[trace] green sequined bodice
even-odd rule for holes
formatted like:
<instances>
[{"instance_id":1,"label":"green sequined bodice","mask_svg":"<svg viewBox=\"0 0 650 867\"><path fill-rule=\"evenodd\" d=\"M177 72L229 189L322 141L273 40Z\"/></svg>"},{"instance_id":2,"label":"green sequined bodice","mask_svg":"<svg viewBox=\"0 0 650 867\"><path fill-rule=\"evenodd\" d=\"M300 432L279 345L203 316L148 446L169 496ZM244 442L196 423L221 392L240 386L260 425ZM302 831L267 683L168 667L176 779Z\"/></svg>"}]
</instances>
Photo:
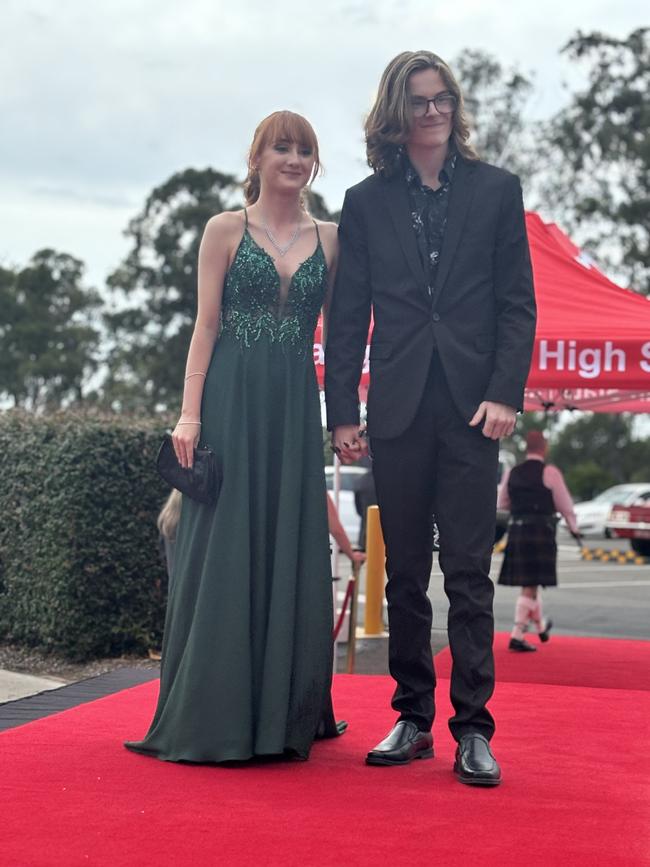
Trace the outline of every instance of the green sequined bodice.
<instances>
[{"instance_id":1,"label":"green sequined bodice","mask_svg":"<svg viewBox=\"0 0 650 867\"><path fill-rule=\"evenodd\" d=\"M320 239L313 254L298 267L284 294L282 290L280 277L269 253L256 243L246 228L233 262L225 280L222 307L222 334L232 334L244 347L249 347L263 336L276 343L311 353L314 332L325 295L327 280L327 265Z\"/></svg>"}]
</instances>

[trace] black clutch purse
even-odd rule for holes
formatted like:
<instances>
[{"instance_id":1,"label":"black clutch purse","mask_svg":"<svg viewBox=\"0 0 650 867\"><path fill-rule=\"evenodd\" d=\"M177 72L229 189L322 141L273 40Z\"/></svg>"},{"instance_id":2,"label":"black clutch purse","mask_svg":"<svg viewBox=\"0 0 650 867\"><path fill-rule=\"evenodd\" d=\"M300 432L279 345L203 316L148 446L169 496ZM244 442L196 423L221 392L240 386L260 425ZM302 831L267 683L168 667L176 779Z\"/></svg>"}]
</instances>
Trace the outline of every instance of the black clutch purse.
<instances>
[{"instance_id":1,"label":"black clutch purse","mask_svg":"<svg viewBox=\"0 0 650 867\"><path fill-rule=\"evenodd\" d=\"M192 468L183 468L178 461L174 449L171 434L165 434L159 450L156 462L156 467L159 474L166 482L184 494L201 503L212 505L216 503L219 493L222 479L213 451L206 447L194 449L194 459Z\"/></svg>"}]
</instances>

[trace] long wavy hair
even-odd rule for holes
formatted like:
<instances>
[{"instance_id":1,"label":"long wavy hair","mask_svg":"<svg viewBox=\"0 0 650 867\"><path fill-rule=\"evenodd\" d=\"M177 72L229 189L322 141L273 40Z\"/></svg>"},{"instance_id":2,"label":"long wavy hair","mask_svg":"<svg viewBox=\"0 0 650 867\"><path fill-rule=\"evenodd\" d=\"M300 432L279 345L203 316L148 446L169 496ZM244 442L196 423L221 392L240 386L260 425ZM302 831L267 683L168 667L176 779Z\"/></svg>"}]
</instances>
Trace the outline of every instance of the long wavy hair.
<instances>
[{"instance_id":1,"label":"long wavy hair","mask_svg":"<svg viewBox=\"0 0 650 867\"><path fill-rule=\"evenodd\" d=\"M169 540L173 541L176 536L176 531L180 517L182 498L181 493L174 488L169 495L157 519L157 524L160 534Z\"/></svg>"},{"instance_id":2,"label":"long wavy hair","mask_svg":"<svg viewBox=\"0 0 650 867\"><path fill-rule=\"evenodd\" d=\"M411 113L409 103L408 81L412 74L427 69L433 69L439 73L449 91L457 99L457 106L453 117L451 138L458 152L466 159L476 160L479 156L469 142L470 129L461 89L449 67L440 57L431 52L422 50L413 52L402 52L390 61L382 76L375 102L366 120L365 131L368 164L374 171L389 176L394 172L400 147L408 139L411 123Z\"/></svg>"},{"instance_id":3,"label":"long wavy hair","mask_svg":"<svg viewBox=\"0 0 650 867\"><path fill-rule=\"evenodd\" d=\"M312 151L314 158L314 167L308 183L309 186L322 170L319 155L318 141L312 125L302 116L287 110L275 112L263 119L256 128L248 156L248 172L243 187L246 204L251 205L259 199L260 189L260 178L258 166L260 157L264 149L269 145L279 141L295 143L303 147L309 147Z\"/></svg>"}]
</instances>

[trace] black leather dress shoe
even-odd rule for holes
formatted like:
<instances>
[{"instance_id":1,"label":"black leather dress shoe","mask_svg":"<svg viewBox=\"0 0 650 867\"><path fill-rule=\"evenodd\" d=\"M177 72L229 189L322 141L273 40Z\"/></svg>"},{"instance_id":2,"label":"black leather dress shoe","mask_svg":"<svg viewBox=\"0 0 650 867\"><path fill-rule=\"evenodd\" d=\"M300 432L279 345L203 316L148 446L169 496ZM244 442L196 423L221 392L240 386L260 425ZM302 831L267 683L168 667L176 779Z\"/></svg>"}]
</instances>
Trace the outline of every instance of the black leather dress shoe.
<instances>
[{"instance_id":1,"label":"black leather dress shoe","mask_svg":"<svg viewBox=\"0 0 650 867\"><path fill-rule=\"evenodd\" d=\"M490 748L489 743L485 737L477 733L470 733L461 737L456 752L454 767L454 772L460 782L470 785L485 786L495 786L501 783L501 773L500 768Z\"/></svg>"},{"instance_id":2,"label":"black leather dress shoe","mask_svg":"<svg viewBox=\"0 0 650 867\"><path fill-rule=\"evenodd\" d=\"M549 619L546 622L544 630L538 633L539 638L541 642L548 642L550 638L550 631L553 625L553 621Z\"/></svg>"},{"instance_id":3,"label":"black leather dress shoe","mask_svg":"<svg viewBox=\"0 0 650 867\"><path fill-rule=\"evenodd\" d=\"M419 730L415 723L407 720L400 720L386 737L373 749L369 752L366 758L366 763L373 765L406 765L415 759L430 758L434 756L432 733Z\"/></svg>"},{"instance_id":4,"label":"black leather dress shoe","mask_svg":"<svg viewBox=\"0 0 650 867\"><path fill-rule=\"evenodd\" d=\"M524 640L520 640L515 638L511 638L508 646L509 650L517 652L535 652L537 648Z\"/></svg>"}]
</instances>

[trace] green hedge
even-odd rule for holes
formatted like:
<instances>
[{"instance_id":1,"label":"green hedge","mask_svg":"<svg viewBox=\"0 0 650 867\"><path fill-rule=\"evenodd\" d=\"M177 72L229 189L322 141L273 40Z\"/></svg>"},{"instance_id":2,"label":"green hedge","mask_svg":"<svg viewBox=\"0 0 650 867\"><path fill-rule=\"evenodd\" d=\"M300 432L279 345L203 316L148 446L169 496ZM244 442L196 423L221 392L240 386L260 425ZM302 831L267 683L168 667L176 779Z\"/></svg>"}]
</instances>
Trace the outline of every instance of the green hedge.
<instances>
[{"instance_id":1,"label":"green hedge","mask_svg":"<svg viewBox=\"0 0 650 867\"><path fill-rule=\"evenodd\" d=\"M139 651L160 644L164 614L166 581L164 568L158 556L156 517L169 490L156 473L154 463L164 424L160 419L64 412L40 417L13 410L0 414L0 640L51 649L75 660Z\"/></svg>"}]
</instances>

